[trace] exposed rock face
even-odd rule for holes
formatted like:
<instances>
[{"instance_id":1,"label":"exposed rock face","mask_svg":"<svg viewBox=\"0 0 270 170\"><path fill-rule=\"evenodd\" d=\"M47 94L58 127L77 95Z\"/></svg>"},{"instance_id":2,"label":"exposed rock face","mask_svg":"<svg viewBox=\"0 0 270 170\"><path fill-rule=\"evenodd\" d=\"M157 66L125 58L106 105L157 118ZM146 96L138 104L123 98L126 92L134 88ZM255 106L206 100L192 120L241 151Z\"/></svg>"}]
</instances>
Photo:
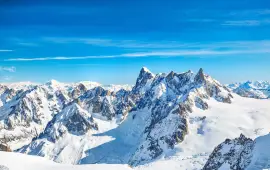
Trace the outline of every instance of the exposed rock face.
<instances>
[{"instance_id":1,"label":"exposed rock face","mask_svg":"<svg viewBox=\"0 0 270 170\"><path fill-rule=\"evenodd\" d=\"M203 170L209 170L209 169L213 170L217 170L221 168L226 166L232 170L243 170L250 164L252 156L252 153L255 143L252 139L247 138L243 135L241 134L239 138L236 138L232 140L228 139L227 139L222 143L215 148L204 167Z\"/></svg>"},{"instance_id":2,"label":"exposed rock face","mask_svg":"<svg viewBox=\"0 0 270 170\"><path fill-rule=\"evenodd\" d=\"M83 94L87 91L87 88L81 83L75 87L70 94L69 94L71 98L75 99L82 95Z\"/></svg>"},{"instance_id":3,"label":"exposed rock face","mask_svg":"<svg viewBox=\"0 0 270 170\"><path fill-rule=\"evenodd\" d=\"M151 82L155 76L154 75L154 74L150 72L147 68L143 67L140 71L140 72L135 85L132 90L132 93L137 94L139 94L144 93L151 83Z\"/></svg>"},{"instance_id":4,"label":"exposed rock face","mask_svg":"<svg viewBox=\"0 0 270 170\"><path fill-rule=\"evenodd\" d=\"M111 92L102 88L103 87L96 87L95 89L89 90L83 95L78 98L79 102L79 103L83 108L87 110L91 113L99 114L104 117L108 120L111 120L115 115L115 110L111 102L115 100L116 100L115 95Z\"/></svg>"},{"instance_id":5,"label":"exposed rock face","mask_svg":"<svg viewBox=\"0 0 270 170\"><path fill-rule=\"evenodd\" d=\"M0 143L0 151L11 152L11 151L10 147L6 144Z\"/></svg>"},{"instance_id":6,"label":"exposed rock face","mask_svg":"<svg viewBox=\"0 0 270 170\"><path fill-rule=\"evenodd\" d=\"M101 87L97 87L90 90L89 90L78 98L78 102L80 106L91 113L98 114L108 120L112 120L116 115L121 115L123 118L132 107L134 105L133 102L129 96L129 92L124 90L120 90L116 93L106 90Z\"/></svg>"},{"instance_id":7,"label":"exposed rock face","mask_svg":"<svg viewBox=\"0 0 270 170\"><path fill-rule=\"evenodd\" d=\"M87 112L81 108L78 104L74 103L72 103L72 104L63 109L63 111L54 116L54 117L48 124L45 130L44 131L38 138L42 138L46 137L49 141L54 142L56 141L64 135L66 134L64 133L69 133L77 135L84 135L89 129L93 129L97 130L98 129L98 125L94 122L93 117Z\"/></svg>"},{"instance_id":8,"label":"exposed rock face","mask_svg":"<svg viewBox=\"0 0 270 170\"><path fill-rule=\"evenodd\" d=\"M128 113L135 105L134 101L131 98L130 91L129 91L122 89L123 90L119 90L116 94L116 103L115 105L116 115L123 115L123 120L127 115Z\"/></svg>"},{"instance_id":9,"label":"exposed rock face","mask_svg":"<svg viewBox=\"0 0 270 170\"><path fill-rule=\"evenodd\" d=\"M8 143L14 141L27 140L31 141L32 138L38 136L44 129L47 123L52 119L53 115L59 112L63 107L65 103L68 103L68 98L63 97L64 95L58 90L53 90L48 88L42 85L43 86L36 86L29 90L21 91L3 106L0 109L0 139L5 137ZM16 129L16 133L13 133L14 129Z\"/></svg>"},{"instance_id":10,"label":"exposed rock face","mask_svg":"<svg viewBox=\"0 0 270 170\"><path fill-rule=\"evenodd\" d=\"M178 143L182 142L185 136L188 132L188 123L187 118L189 113L192 112L192 108L195 106L205 110L208 109L208 105L205 99L213 98L220 102L231 103L232 96L229 90L225 88L218 82L209 76L204 74L202 69L195 75L190 71L179 74L172 72L167 75L163 74L156 75L155 77L151 76L147 76L143 82L149 82L147 83L142 83L146 86L141 86L137 83L134 87L133 91L140 91L141 96L137 97L136 107L131 111L149 110L149 116L147 125L144 131L143 138L136 151L131 158L129 162L132 166L135 166L152 160L162 155L164 151L174 147ZM142 69L137 81L141 82L144 71ZM133 115L135 120L136 116Z\"/></svg>"},{"instance_id":11,"label":"exposed rock face","mask_svg":"<svg viewBox=\"0 0 270 170\"><path fill-rule=\"evenodd\" d=\"M101 87L95 87L99 84L87 83L87 82L75 84L65 84L52 80L52 81L39 85L25 85L21 84L17 86L15 84L11 87L0 84L0 140L5 136L8 143L18 141L27 140L31 143L32 138L36 138L44 129L49 121L51 121L54 115L59 113L71 103L76 103L82 106L91 113L99 114L108 120L112 120L116 114L122 115L127 114L129 109L131 109L133 103L130 101L128 91L127 91L121 95L121 90L116 93L106 90ZM13 133L14 129L16 129L17 133Z\"/></svg>"},{"instance_id":12,"label":"exposed rock face","mask_svg":"<svg viewBox=\"0 0 270 170\"><path fill-rule=\"evenodd\" d=\"M12 97L19 97L23 90L16 90L8 87L4 85L0 85L0 107L7 103L8 102L14 98Z\"/></svg>"},{"instance_id":13,"label":"exposed rock face","mask_svg":"<svg viewBox=\"0 0 270 170\"><path fill-rule=\"evenodd\" d=\"M24 153L46 157L53 160L57 162L64 162L68 163L77 164L80 158L83 151L84 144L83 140L92 132L98 130L98 125L93 119L92 115L75 103L71 103L63 109L60 113L56 114L53 118L47 125L43 133L41 133L38 137L34 138L30 144L25 146L18 150L19 152ZM70 154L79 154L76 156L70 156ZM75 147L80 144L79 148Z\"/></svg>"}]
</instances>

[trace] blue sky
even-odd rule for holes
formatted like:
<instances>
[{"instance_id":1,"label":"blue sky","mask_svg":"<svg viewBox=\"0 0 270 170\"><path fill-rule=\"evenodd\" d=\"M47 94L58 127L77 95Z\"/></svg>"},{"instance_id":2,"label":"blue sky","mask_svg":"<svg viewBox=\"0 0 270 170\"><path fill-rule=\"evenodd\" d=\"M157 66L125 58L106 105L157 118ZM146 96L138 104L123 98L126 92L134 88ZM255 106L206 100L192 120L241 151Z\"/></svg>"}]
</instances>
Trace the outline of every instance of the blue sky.
<instances>
[{"instance_id":1,"label":"blue sky","mask_svg":"<svg viewBox=\"0 0 270 170\"><path fill-rule=\"evenodd\" d=\"M106 84L134 84L140 68L146 65L153 73L174 71L179 72L190 70L196 71L201 67L209 74L223 83L250 80L270 80L270 4L269 0L243 0L239 1L231 0L180 0L157 0L153 1L106 0L73 1L57 2L50 0L45 1L23 0L0 0L0 81L5 82L31 81L36 82L43 82L53 79L66 82L71 82L85 80L95 81Z\"/></svg>"}]
</instances>

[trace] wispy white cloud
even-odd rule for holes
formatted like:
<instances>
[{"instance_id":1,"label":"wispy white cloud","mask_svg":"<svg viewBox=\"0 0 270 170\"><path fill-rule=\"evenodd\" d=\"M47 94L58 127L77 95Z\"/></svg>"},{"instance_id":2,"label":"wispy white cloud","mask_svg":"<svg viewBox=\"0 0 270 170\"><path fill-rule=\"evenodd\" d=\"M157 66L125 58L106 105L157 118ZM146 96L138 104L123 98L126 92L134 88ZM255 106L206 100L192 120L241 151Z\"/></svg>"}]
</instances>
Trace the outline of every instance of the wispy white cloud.
<instances>
[{"instance_id":1,"label":"wispy white cloud","mask_svg":"<svg viewBox=\"0 0 270 170\"><path fill-rule=\"evenodd\" d=\"M181 56L205 56L222 55L241 54L253 54L266 53L270 53L270 50L266 50L266 49L264 50L243 50L245 51L237 50L222 51L206 50L202 50L184 51L156 51L150 52L134 53L124 54L120 56L133 57L144 57L159 56L163 57Z\"/></svg>"},{"instance_id":2,"label":"wispy white cloud","mask_svg":"<svg viewBox=\"0 0 270 170\"><path fill-rule=\"evenodd\" d=\"M0 66L0 71L12 72L16 72L16 67L13 66L9 67Z\"/></svg>"},{"instance_id":3,"label":"wispy white cloud","mask_svg":"<svg viewBox=\"0 0 270 170\"><path fill-rule=\"evenodd\" d=\"M256 26L270 24L270 20L229 20L231 21L226 21L222 23L222 25L231 26Z\"/></svg>"},{"instance_id":4,"label":"wispy white cloud","mask_svg":"<svg viewBox=\"0 0 270 170\"><path fill-rule=\"evenodd\" d=\"M0 52L12 52L14 50L4 49L0 49Z\"/></svg>"},{"instance_id":5,"label":"wispy white cloud","mask_svg":"<svg viewBox=\"0 0 270 170\"><path fill-rule=\"evenodd\" d=\"M262 9L244 10L236 10L229 12L228 17L230 18L225 21L221 22L221 25L230 26L248 26L246 27L259 26L266 25L270 24L270 9L265 8L267 9Z\"/></svg>"},{"instance_id":6,"label":"wispy white cloud","mask_svg":"<svg viewBox=\"0 0 270 170\"><path fill-rule=\"evenodd\" d=\"M6 61L38 61L53 60L79 60L86 59L101 58L112 58L115 56L88 56L72 57L64 56L61 56L57 57L50 57L34 58L12 58L4 60Z\"/></svg>"},{"instance_id":7,"label":"wispy white cloud","mask_svg":"<svg viewBox=\"0 0 270 170\"><path fill-rule=\"evenodd\" d=\"M187 51L183 50L173 51L157 51L145 52L129 53L111 56L91 56L71 57L67 57L69 56L63 57L54 57L34 58L11 58L4 61L35 61L56 60L78 60L104 58L128 58L149 57L154 57L152 56L159 57L173 57L198 56L217 56L222 55L243 54L255 54L270 53L270 48L269 50L265 49L266 50L261 49L259 50L242 50L244 51L238 50L225 51L205 50L199 50Z\"/></svg>"},{"instance_id":8,"label":"wispy white cloud","mask_svg":"<svg viewBox=\"0 0 270 170\"><path fill-rule=\"evenodd\" d=\"M206 50L220 48L231 48L233 49L241 47L245 50L246 47L247 51L251 46L257 46L259 47L267 45L270 49L270 40L258 41L239 41L217 42L203 42L205 43L198 42L194 42L190 43L178 41L153 41L121 40L106 39L84 38L64 38L52 37L45 40L52 41L58 43L82 43L91 45L95 45L105 47L109 47L126 48L131 50L135 49L138 51L147 51L152 50L150 51L163 50L191 50L195 49ZM252 26L258 24L262 24L255 21L226 21L223 25L239 26L244 25L248 26L248 25ZM270 20L264 22L270 24Z\"/></svg>"},{"instance_id":9,"label":"wispy white cloud","mask_svg":"<svg viewBox=\"0 0 270 170\"><path fill-rule=\"evenodd\" d=\"M31 47L35 47L39 45L38 44L29 42L18 42L17 44L21 46Z\"/></svg>"},{"instance_id":10,"label":"wispy white cloud","mask_svg":"<svg viewBox=\"0 0 270 170\"><path fill-rule=\"evenodd\" d=\"M262 10L257 10L257 13L260 15L266 15L270 14L270 9L260 9Z\"/></svg>"},{"instance_id":11,"label":"wispy white cloud","mask_svg":"<svg viewBox=\"0 0 270 170\"><path fill-rule=\"evenodd\" d=\"M194 18L192 19L188 19L185 21L190 22L195 22L204 23L208 23L217 22L217 20L216 19L208 18L204 18L198 19Z\"/></svg>"},{"instance_id":12,"label":"wispy white cloud","mask_svg":"<svg viewBox=\"0 0 270 170\"><path fill-rule=\"evenodd\" d=\"M183 43L181 47L173 48L169 49L165 48L149 48L137 50L130 50L133 52L113 55L108 55L86 56L64 56L48 57L26 58L9 58L3 61L34 61L57 60L79 60L99 58L116 58L123 57L121 58L127 57L132 58L141 57L170 57L201 56L218 56L222 55L243 54L261 54L270 53L270 40L265 40L263 41L247 41L219 42L197 43ZM163 46L157 43L156 46ZM174 41L171 45L176 44ZM169 45L171 44L166 44Z\"/></svg>"},{"instance_id":13,"label":"wispy white cloud","mask_svg":"<svg viewBox=\"0 0 270 170\"><path fill-rule=\"evenodd\" d=\"M253 10L246 10L232 11L228 14L231 16L242 16L240 17L245 16L257 16L266 15L270 15L270 9L257 9Z\"/></svg>"},{"instance_id":14,"label":"wispy white cloud","mask_svg":"<svg viewBox=\"0 0 270 170\"><path fill-rule=\"evenodd\" d=\"M45 37L44 36L43 41L46 41L54 43L63 43L61 44L68 43L80 43L84 44L97 46L104 47L108 47L127 48L170 48L168 49L176 48L180 48L186 46L186 44L181 42L172 41L168 41L152 42L147 41L127 40L119 40L109 39L103 38L105 39L99 38L85 38L75 37L71 38L59 37Z\"/></svg>"}]
</instances>

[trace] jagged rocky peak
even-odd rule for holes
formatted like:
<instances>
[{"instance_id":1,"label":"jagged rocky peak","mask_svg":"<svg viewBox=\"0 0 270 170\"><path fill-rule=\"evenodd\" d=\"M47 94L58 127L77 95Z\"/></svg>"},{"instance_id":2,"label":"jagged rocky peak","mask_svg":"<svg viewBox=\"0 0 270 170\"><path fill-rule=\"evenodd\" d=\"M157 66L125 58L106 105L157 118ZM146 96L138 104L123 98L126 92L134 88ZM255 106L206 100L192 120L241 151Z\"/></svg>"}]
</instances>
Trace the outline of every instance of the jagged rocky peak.
<instances>
[{"instance_id":1,"label":"jagged rocky peak","mask_svg":"<svg viewBox=\"0 0 270 170\"><path fill-rule=\"evenodd\" d=\"M232 103L232 99L233 97L230 90L224 85L223 85L216 80L211 77L210 76L205 74L202 68L201 68L194 78L195 85L202 85L205 89L208 96L212 97L221 102L226 103Z\"/></svg>"},{"instance_id":2,"label":"jagged rocky peak","mask_svg":"<svg viewBox=\"0 0 270 170\"><path fill-rule=\"evenodd\" d=\"M103 87L99 86L94 88L92 89L94 90L90 90L93 92L94 96L104 96L102 97L106 96L109 96L113 93L111 91L107 90L106 91Z\"/></svg>"},{"instance_id":3,"label":"jagged rocky peak","mask_svg":"<svg viewBox=\"0 0 270 170\"><path fill-rule=\"evenodd\" d=\"M144 72L151 73L151 72L148 68L144 67L142 67L141 70L141 72Z\"/></svg>"},{"instance_id":4,"label":"jagged rocky peak","mask_svg":"<svg viewBox=\"0 0 270 170\"><path fill-rule=\"evenodd\" d=\"M15 97L14 96L12 100L5 103L5 107L1 107L0 132L0 139L1 135L5 134L9 145L10 143L11 148L17 149L18 146L13 144L20 140L31 141L32 138L37 136L43 131L47 124L52 118L54 114L58 113L67 102L68 104L68 100L64 94L60 91L53 91L49 90L45 85L39 85L41 86L36 86L31 89L25 90L18 90ZM13 133L15 128L17 133Z\"/></svg>"},{"instance_id":5,"label":"jagged rocky peak","mask_svg":"<svg viewBox=\"0 0 270 170\"><path fill-rule=\"evenodd\" d=\"M203 168L203 170L210 170L208 169L215 170L223 169L240 170L244 170L251 162L253 148L254 150L255 142L251 139L246 137L242 134L241 133L240 137L230 140L232 139L227 139L222 143L216 147L210 156L208 160Z\"/></svg>"},{"instance_id":6,"label":"jagged rocky peak","mask_svg":"<svg viewBox=\"0 0 270 170\"><path fill-rule=\"evenodd\" d=\"M89 90L78 98L77 103L83 108L91 113L95 113L99 114L104 117L108 120L113 120L111 119L115 116L116 108L114 107L117 102L117 99L114 93L101 87L96 87L94 88Z\"/></svg>"},{"instance_id":7,"label":"jagged rocky peak","mask_svg":"<svg viewBox=\"0 0 270 170\"><path fill-rule=\"evenodd\" d=\"M167 75L167 79L170 80L174 78L175 73L172 71Z\"/></svg>"},{"instance_id":8,"label":"jagged rocky peak","mask_svg":"<svg viewBox=\"0 0 270 170\"><path fill-rule=\"evenodd\" d=\"M12 129L16 127L17 126L22 126L29 127L31 122L38 123L36 124L41 124L41 120L44 118L44 114L42 110L44 107L44 103L46 103L43 98L44 94L45 93L39 93L39 91L37 90L31 90L33 91L29 91L29 93L25 93L19 98L18 98L17 102L12 105L10 105L10 109L8 110L6 119L5 118L3 122L4 124L6 129Z\"/></svg>"},{"instance_id":9,"label":"jagged rocky peak","mask_svg":"<svg viewBox=\"0 0 270 170\"><path fill-rule=\"evenodd\" d=\"M40 138L47 138L50 142L55 142L60 138L67 133L69 133L75 135L83 135L87 133L90 129L96 130L98 129L98 125L97 124L94 120L91 114L86 111L86 110L82 109L79 105L75 103L71 103L71 104L65 107L60 113L56 114L53 118L48 124L44 131L39 137Z\"/></svg>"},{"instance_id":10,"label":"jagged rocky peak","mask_svg":"<svg viewBox=\"0 0 270 170\"><path fill-rule=\"evenodd\" d=\"M67 95L64 91L58 90L54 93L56 94L56 98L58 99L58 103L60 103L61 107L63 107L73 99L70 99L68 95L68 93Z\"/></svg>"},{"instance_id":11,"label":"jagged rocky peak","mask_svg":"<svg viewBox=\"0 0 270 170\"><path fill-rule=\"evenodd\" d=\"M84 94L87 90L86 86L82 83L80 83L76 86L75 87L70 93L69 96L74 99L78 98L80 95Z\"/></svg>"},{"instance_id":12,"label":"jagged rocky peak","mask_svg":"<svg viewBox=\"0 0 270 170\"><path fill-rule=\"evenodd\" d=\"M172 71L166 76L166 80L169 87L175 92L179 94L180 93L184 93L187 89L192 87L193 78L193 74L189 69L189 71L182 73L176 73ZM188 86L190 87L187 87Z\"/></svg>"},{"instance_id":13,"label":"jagged rocky peak","mask_svg":"<svg viewBox=\"0 0 270 170\"><path fill-rule=\"evenodd\" d=\"M75 87L78 88L80 90L86 91L87 89L85 85L81 83L79 83L78 86Z\"/></svg>"},{"instance_id":14,"label":"jagged rocky peak","mask_svg":"<svg viewBox=\"0 0 270 170\"><path fill-rule=\"evenodd\" d=\"M113 93L108 90L106 90L102 87L100 86L96 86L98 87L95 87L86 91L86 92L79 96L79 98L78 98L80 101L85 100L89 100L93 98L108 96L109 96Z\"/></svg>"},{"instance_id":15,"label":"jagged rocky peak","mask_svg":"<svg viewBox=\"0 0 270 170\"><path fill-rule=\"evenodd\" d=\"M0 90L0 94L1 98L0 100L2 103L6 103L7 102L17 95L17 93L20 93L20 91L16 91L15 89L7 87L8 86L2 86Z\"/></svg>"},{"instance_id":16,"label":"jagged rocky peak","mask_svg":"<svg viewBox=\"0 0 270 170\"><path fill-rule=\"evenodd\" d=\"M206 81L205 75L203 70L204 69L200 68L197 74L194 79L195 81L201 83Z\"/></svg>"},{"instance_id":17,"label":"jagged rocky peak","mask_svg":"<svg viewBox=\"0 0 270 170\"><path fill-rule=\"evenodd\" d=\"M136 107L131 110L140 112L147 110L150 111L144 114L149 114L144 132L144 138L129 161L132 166L135 166L152 160L157 158L169 148L174 148L174 146L183 141L188 131L189 122L188 121L188 117L195 107L205 110L209 108L208 101L209 98L213 98L219 102L230 103L232 97L229 91L226 90L220 83L204 73L201 68L198 73L195 75L190 71L182 73L176 73L172 71L168 74L158 74L152 79L150 84L143 95L136 101ZM133 116L135 121L137 114L131 112L130 115L134 114ZM163 127L167 127L171 130L166 131ZM145 85L141 88L145 89Z\"/></svg>"},{"instance_id":18,"label":"jagged rocky peak","mask_svg":"<svg viewBox=\"0 0 270 170\"><path fill-rule=\"evenodd\" d=\"M149 86L151 84L151 80L155 77L155 75L149 71L146 67L143 67L140 71L139 75L136 81L136 83L132 90L135 93L143 93L145 91L144 87L147 88L146 86Z\"/></svg>"}]
</instances>

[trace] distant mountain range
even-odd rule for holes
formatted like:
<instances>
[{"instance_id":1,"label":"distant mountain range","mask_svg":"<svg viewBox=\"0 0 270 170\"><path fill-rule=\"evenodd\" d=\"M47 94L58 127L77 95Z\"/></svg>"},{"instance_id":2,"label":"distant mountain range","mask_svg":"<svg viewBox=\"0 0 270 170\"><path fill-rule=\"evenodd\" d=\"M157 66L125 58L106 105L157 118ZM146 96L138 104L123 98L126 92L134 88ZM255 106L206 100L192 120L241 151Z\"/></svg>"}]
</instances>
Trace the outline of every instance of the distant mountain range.
<instances>
[{"instance_id":1,"label":"distant mountain range","mask_svg":"<svg viewBox=\"0 0 270 170\"><path fill-rule=\"evenodd\" d=\"M270 98L270 82L266 81L246 81L248 82L240 83L229 84L228 87L230 89L234 92L240 95L240 96L252 98L263 99Z\"/></svg>"},{"instance_id":2,"label":"distant mountain range","mask_svg":"<svg viewBox=\"0 0 270 170\"><path fill-rule=\"evenodd\" d=\"M270 119L269 110L270 112L269 100L257 100L269 98L269 82L250 82L239 84L223 85L208 75L201 69L196 73L189 71L182 73L175 72L154 74L144 67L141 70L134 86L124 85L103 85L94 82L62 83L53 80L44 84L23 83L5 84L0 85L0 141L10 146L13 151L40 156L62 163L75 164L128 164L133 167L142 167L146 168L160 160L172 162L183 169L209 167L219 168L224 162L220 161L218 165L213 164L218 160L223 159L222 154L211 154L210 159L206 160L215 146L226 138L238 137L241 133L253 137L265 134L270 126L265 120ZM230 157L231 161L237 157ZM247 139L242 136L240 140ZM156 169L154 164L152 169Z\"/></svg>"}]
</instances>

